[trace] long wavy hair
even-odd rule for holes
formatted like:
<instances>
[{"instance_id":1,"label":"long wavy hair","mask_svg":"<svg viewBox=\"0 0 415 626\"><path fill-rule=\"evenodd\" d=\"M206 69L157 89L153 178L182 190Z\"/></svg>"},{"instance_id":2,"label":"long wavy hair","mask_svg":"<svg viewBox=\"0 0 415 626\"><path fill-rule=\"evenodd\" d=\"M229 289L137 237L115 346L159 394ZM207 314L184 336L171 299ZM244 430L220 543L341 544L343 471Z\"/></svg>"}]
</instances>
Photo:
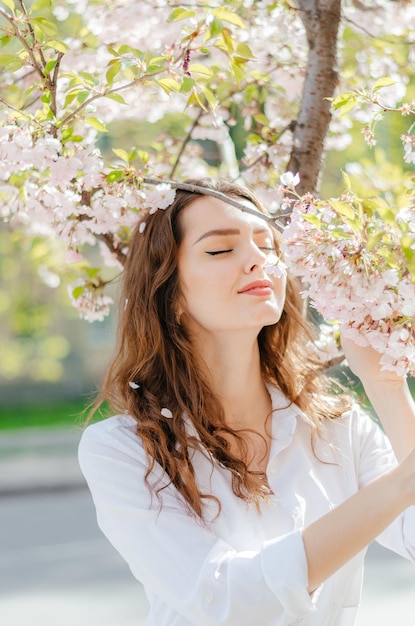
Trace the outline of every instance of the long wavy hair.
<instances>
[{"instance_id":1,"label":"long wavy hair","mask_svg":"<svg viewBox=\"0 0 415 626\"><path fill-rule=\"evenodd\" d=\"M180 217L182 210L200 197L200 193L177 190L174 202L165 210L157 210L155 214L144 213L133 234L123 274L123 286L120 305L117 349L94 407L95 412L105 401L116 413L127 413L136 420L136 431L146 451L148 462L146 481L149 487L160 499L166 482L149 481L155 463L159 464L193 513L203 519L203 503L206 498L218 499L213 495L200 492L191 458L194 449L201 446L217 462L231 472L233 492L239 497L258 506L265 495L257 474L248 468L248 447L242 432L231 429L226 423L223 409L194 355L193 347L185 328L176 315L180 293L177 259L183 233ZM278 323L263 328L258 337L262 372L265 381L278 387L285 395L288 403L294 403L307 414L317 427L323 419L338 417L345 407L328 396L327 380L322 376L322 366L309 347L313 339L313 327L304 319L303 306L296 280L288 275L284 310ZM250 189L222 180L203 180L186 181L223 193L232 198L251 201L261 213L268 213ZM274 229L275 246L279 248L280 234ZM161 408L169 408L172 418L161 414Z\"/></svg>"}]
</instances>

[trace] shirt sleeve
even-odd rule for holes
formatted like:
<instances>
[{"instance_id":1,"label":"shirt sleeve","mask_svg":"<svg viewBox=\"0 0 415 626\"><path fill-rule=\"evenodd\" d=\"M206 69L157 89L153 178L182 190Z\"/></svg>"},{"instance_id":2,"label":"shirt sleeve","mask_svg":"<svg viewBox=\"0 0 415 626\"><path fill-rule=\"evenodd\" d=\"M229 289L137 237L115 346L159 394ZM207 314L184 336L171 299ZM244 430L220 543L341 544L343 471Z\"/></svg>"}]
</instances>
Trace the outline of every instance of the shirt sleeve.
<instances>
[{"instance_id":1,"label":"shirt sleeve","mask_svg":"<svg viewBox=\"0 0 415 626\"><path fill-rule=\"evenodd\" d=\"M354 431L358 433L359 441L356 448L359 452L358 465L358 473L359 487L366 485L382 474L396 466L397 461L389 440L379 426L366 414L356 408L355 418L359 422L354 424ZM415 562L415 506L411 506L395 519L393 523L382 532L377 539L381 545Z\"/></svg>"},{"instance_id":2,"label":"shirt sleeve","mask_svg":"<svg viewBox=\"0 0 415 626\"><path fill-rule=\"evenodd\" d=\"M316 608L307 590L308 579L306 558L300 529L264 543L258 551L238 551L217 536L187 511L174 487L168 485L163 489L161 510L156 496L151 497L144 480L146 469L145 454L135 434L126 435L119 426L110 427L102 422L90 426L84 431L79 448L79 462L94 500L99 527L129 565L133 574L145 587L150 594L158 596L164 603L198 626L217 626L222 624L286 626Z\"/></svg>"}]
</instances>

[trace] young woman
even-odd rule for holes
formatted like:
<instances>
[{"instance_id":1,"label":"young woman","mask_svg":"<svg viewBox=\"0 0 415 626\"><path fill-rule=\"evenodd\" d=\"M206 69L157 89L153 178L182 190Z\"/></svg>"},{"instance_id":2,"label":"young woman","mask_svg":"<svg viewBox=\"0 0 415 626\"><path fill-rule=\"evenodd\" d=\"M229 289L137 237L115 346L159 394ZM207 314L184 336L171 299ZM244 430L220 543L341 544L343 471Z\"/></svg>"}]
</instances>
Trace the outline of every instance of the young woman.
<instances>
[{"instance_id":1,"label":"young woman","mask_svg":"<svg viewBox=\"0 0 415 626\"><path fill-rule=\"evenodd\" d=\"M279 235L266 220L207 195L178 190L172 206L143 217L133 236L125 269L117 351L98 401L107 401L118 415L88 426L83 435L79 450L81 466L93 495L100 527L143 584L150 602L149 626L289 626L352 626L359 601L365 547L374 539L407 558L415 559L415 409L404 379L380 370L377 353L351 344L343 345L351 368L360 377L392 443L394 451L380 429L357 406L331 394L310 348L311 334L303 316L296 284L277 262ZM265 214L265 210L249 190L223 182L197 181Z\"/></svg>"}]
</instances>

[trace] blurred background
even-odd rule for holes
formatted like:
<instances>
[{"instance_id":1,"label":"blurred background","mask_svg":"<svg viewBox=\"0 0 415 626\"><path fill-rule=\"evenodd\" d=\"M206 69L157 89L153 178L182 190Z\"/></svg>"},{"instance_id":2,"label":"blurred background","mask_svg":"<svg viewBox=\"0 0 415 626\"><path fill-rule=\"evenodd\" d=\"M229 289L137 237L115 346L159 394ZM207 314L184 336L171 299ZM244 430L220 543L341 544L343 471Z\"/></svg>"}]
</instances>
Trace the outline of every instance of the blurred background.
<instances>
[{"instance_id":1,"label":"blurred background","mask_svg":"<svg viewBox=\"0 0 415 626\"><path fill-rule=\"evenodd\" d=\"M0 623L12 626L62 626L144 626L147 606L141 586L134 580L126 566L97 528L93 504L77 464L76 451L82 428L82 411L92 397L114 344L115 313L101 322L91 324L80 319L70 304L65 285L57 270L60 252L52 241L26 241L17 232L0 231L0 377ZM400 626L414 626L415 574L412 564L374 545L369 551L362 605L358 626L396 624L398 614ZM117 296L117 280L112 295Z\"/></svg>"},{"instance_id":2,"label":"blurred background","mask_svg":"<svg viewBox=\"0 0 415 626\"><path fill-rule=\"evenodd\" d=\"M10 626L111 626L142 626L145 622L147 606L141 587L132 577L127 567L100 533L96 525L94 507L77 464L76 451L82 428L82 411L93 396L114 344L115 314L93 324L79 319L66 291L72 276L60 271L64 253L55 240L31 239L0 224L0 614L0 623ZM415 609L415 571L412 565L374 545L369 550L361 611L357 626L388 625L413 626ZM388 181L402 179L400 133L406 130L400 115L386 122L375 151L370 154L359 129L351 130L351 147L339 152L330 152L322 182L321 196L336 195L342 188L341 169L359 173L353 182L356 191L365 195L364 181L383 185L382 191L389 192ZM105 138L107 150L113 145L145 145L144 139L129 122L119 122ZM220 157L215 142L201 142L213 162ZM116 299L118 286L115 279L112 293ZM149 122L147 132L152 133Z\"/></svg>"}]
</instances>

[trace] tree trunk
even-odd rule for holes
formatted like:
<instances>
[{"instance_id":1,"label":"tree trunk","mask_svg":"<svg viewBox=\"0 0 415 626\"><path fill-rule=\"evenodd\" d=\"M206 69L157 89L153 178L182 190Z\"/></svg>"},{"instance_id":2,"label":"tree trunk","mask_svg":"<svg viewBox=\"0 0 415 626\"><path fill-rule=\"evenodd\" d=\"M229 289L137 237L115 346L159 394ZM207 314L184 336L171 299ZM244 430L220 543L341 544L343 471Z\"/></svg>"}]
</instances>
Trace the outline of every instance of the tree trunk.
<instances>
[{"instance_id":1,"label":"tree trunk","mask_svg":"<svg viewBox=\"0 0 415 626\"><path fill-rule=\"evenodd\" d=\"M287 170L300 173L301 182L297 189L299 193L312 192L316 190L323 158L324 144L331 117L330 109L331 103L326 98L332 97L338 80L336 68L337 50L337 38L340 24L341 12L341 0L296 0L296 5L305 28L309 49L306 73L300 109L294 133L294 144Z\"/></svg>"}]
</instances>

